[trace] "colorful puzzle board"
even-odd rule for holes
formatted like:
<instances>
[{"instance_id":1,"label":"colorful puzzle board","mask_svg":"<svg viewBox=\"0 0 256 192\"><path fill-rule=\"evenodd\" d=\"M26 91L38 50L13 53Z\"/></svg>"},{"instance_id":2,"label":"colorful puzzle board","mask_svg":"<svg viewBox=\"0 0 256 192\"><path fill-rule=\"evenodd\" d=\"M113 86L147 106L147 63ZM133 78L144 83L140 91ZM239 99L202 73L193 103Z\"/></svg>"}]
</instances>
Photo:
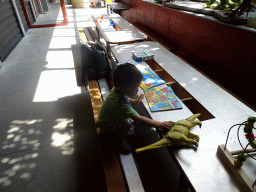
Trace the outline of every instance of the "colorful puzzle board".
<instances>
[{"instance_id":1,"label":"colorful puzzle board","mask_svg":"<svg viewBox=\"0 0 256 192\"><path fill-rule=\"evenodd\" d=\"M144 78L140 86L141 88L145 90L146 89L154 87L160 85L167 83L155 74L148 70L144 70L140 72L143 74Z\"/></svg>"},{"instance_id":2,"label":"colorful puzzle board","mask_svg":"<svg viewBox=\"0 0 256 192\"><path fill-rule=\"evenodd\" d=\"M172 87L166 87L164 88L156 88L146 89L144 90L145 94L149 107L152 113L153 112L169 110L182 109L182 106L177 97L171 88Z\"/></svg>"},{"instance_id":3,"label":"colorful puzzle board","mask_svg":"<svg viewBox=\"0 0 256 192\"><path fill-rule=\"evenodd\" d=\"M145 90L146 89L154 87L160 85L165 84L166 82L158 76L152 72L148 70L145 69L145 67L133 60L127 60L129 61L122 62L117 64L117 65L125 63L130 63L134 65L140 70L144 77L144 78L140 86L141 88Z\"/></svg>"}]
</instances>

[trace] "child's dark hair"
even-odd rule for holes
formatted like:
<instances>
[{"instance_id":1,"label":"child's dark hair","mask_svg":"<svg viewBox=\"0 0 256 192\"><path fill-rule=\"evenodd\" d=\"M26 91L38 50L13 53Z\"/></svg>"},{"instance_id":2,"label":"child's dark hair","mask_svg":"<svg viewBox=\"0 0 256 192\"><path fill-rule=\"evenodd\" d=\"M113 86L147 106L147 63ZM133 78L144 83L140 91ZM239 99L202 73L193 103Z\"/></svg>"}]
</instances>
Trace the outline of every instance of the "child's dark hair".
<instances>
[{"instance_id":1,"label":"child's dark hair","mask_svg":"<svg viewBox=\"0 0 256 192\"><path fill-rule=\"evenodd\" d=\"M114 86L118 88L118 87L122 87L127 88L135 84L139 83L143 80L143 76L142 74L137 67L132 64L128 63L123 63L125 64L121 64L116 67L113 72L113 80Z\"/></svg>"}]
</instances>

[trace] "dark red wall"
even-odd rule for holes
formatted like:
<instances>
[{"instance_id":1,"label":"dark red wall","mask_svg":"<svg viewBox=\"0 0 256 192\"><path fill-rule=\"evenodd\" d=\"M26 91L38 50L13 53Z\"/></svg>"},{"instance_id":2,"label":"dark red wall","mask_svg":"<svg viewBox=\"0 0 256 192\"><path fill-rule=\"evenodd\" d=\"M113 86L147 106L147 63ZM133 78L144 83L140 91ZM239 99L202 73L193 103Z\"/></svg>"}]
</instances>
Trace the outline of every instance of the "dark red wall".
<instances>
[{"instance_id":1,"label":"dark red wall","mask_svg":"<svg viewBox=\"0 0 256 192\"><path fill-rule=\"evenodd\" d=\"M256 58L256 32L253 32L236 27L227 25L190 14L177 10L165 7L155 3L151 3L139 0L131 0L131 9L122 12L122 16L130 22L145 27L166 39L166 41L173 43L178 46L179 50L175 53L183 58L207 74L215 80L235 94L243 100L256 107L255 97L251 94L247 94L244 90L252 90L256 82L255 80Z\"/></svg>"}]
</instances>

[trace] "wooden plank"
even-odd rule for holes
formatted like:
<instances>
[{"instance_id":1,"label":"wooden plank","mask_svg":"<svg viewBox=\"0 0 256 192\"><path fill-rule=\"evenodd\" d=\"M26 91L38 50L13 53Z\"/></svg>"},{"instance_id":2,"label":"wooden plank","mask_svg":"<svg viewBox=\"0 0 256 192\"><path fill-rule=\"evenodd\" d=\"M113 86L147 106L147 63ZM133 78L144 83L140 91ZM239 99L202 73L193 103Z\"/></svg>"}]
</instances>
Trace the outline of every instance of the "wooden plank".
<instances>
[{"instance_id":1,"label":"wooden plank","mask_svg":"<svg viewBox=\"0 0 256 192\"><path fill-rule=\"evenodd\" d=\"M251 180L241 166L241 168L234 167L234 158L227 148L224 151L224 145L219 145L218 147L217 154L221 159L223 162L229 169L232 173L235 178L241 186L244 192L256 192L256 188L255 190L252 186L253 184L253 181Z\"/></svg>"},{"instance_id":2,"label":"wooden plank","mask_svg":"<svg viewBox=\"0 0 256 192\"><path fill-rule=\"evenodd\" d=\"M99 112L102 104L103 102L101 95L101 94L98 83L97 81L88 81L89 88L91 99L93 110L95 121L99 120L98 119Z\"/></svg>"},{"instance_id":3,"label":"wooden plank","mask_svg":"<svg viewBox=\"0 0 256 192\"><path fill-rule=\"evenodd\" d=\"M192 99L183 99L182 101L193 114L201 113L201 115L197 118L202 121L210 119L213 119L214 117L206 108L193 97L191 95Z\"/></svg>"},{"instance_id":4,"label":"wooden plank","mask_svg":"<svg viewBox=\"0 0 256 192\"><path fill-rule=\"evenodd\" d=\"M172 76L168 74L170 73L168 73L164 70L158 70L160 71L155 71L155 72L158 76L164 80L165 80L166 84L173 83L177 82L172 78Z\"/></svg>"},{"instance_id":5,"label":"wooden plank","mask_svg":"<svg viewBox=\"0 0 256 192\"><path fill-rule=\"evenodd\" d=\"M122 30L116 23L115 25L115 29L118 31Z\"/></svg>"},{"instance_id":6,"label":"wooden plank","mask_svg":"<svg viewBox=\"0 0 256 192\"><path fill-rule=\"evenodd\" d=\"M156 74L165 81L168 86L171 87L177 96L188 108L193 114L200 113L201 113L201 116L197 118L201 120L206 120L214 118L214 116L202 105L191 95L185 89L167 72L154 60L148 60L150 61L145 61Z\"/></svg>"},{"instance_id":7,"label":"wooden plank","mask_svg":"<svg viewBox=\"0 0 256 192\"><path fill-rule=\"evenodd\" d=\"M96 33L95 33L91 27L87 27L87 29L93 40L94 41L98 39L98 37Z\"/></svg>"},{"instance_id":8,"label":"wooden plank","mask_svg":"<svg viewBox=\"0 0 256 192\"><path fill-rule=\"evenodd\" d=\"M164 69L153 59L151 60L144 61L150 66L150 67L153 71L157 71L162 70Z\"/></svg>"},{"instance_id":9,"label":"wooden plank","mask_svg":"<svg viewBox=\"0 0 256 192\"><path fill-rule=\"evenodd\" d=\"M103 143L102 139L99 139L100 143L101 150L103 158L102 158L104 166L104 169L107 186L108 192L127 192L125 183L122 172L120 163L117 157L107 149L105 147L104 149L105 143ZM103 101L102 95L101 92L100 87L97 81L93 80L94 81L88 81L89 90L91 99L94 116L95 121L97 121L100 109L102 105ZM78 28L80 38L83 42L87 42L89 38L93 38L91 37L86 37L85 30L82 28ZM100 132L100 131L99 127L97 130L98 136Z\"/></svg>"},{"instance_id":10,"label":"wooden plank","mask_svg":"<svg viewBox=\"0 0 256 192\"><path fill-rule=\"evenodd\" d=\"M122 175L120 164L116 156L111 153L110 154L108 150L104 150L102 146L105 144L101 145L102 152L103 158L103 160L105 175L108 191L109 192L116 192L114 191L122 192L126 192L125 184ZM98 115L103 102L101 95L101 92L97 81L90 81L88 82L91 99L93 110L95 121L98 119Z\"/></svg>"},{"instance_id":11,"label":"wooden plank","mask_svg":"<svg viewBox=\"0 0 256 192\"><path fill-rule=\"evenodd\" d=\"M177 95L180 100L184 100L193 99L193 98L180 84L176 82L176 83L169 84L168 86L170 86L175 93Z\"/></svg>"},{"instance_id":12,"label":"wooden plank","mask_svg":"<svg viewBox=\"0 0 256 192\"><path fill-rule=\"evenodd\" d=\"M237 150L235 151L231 151L232 156L233 155L237 155L244 152L244 150ZM256 152L256 149L246 149L245 152L248 153L252 153Z\"/></svg>"},{"instance_id":13,"label":"wooden plank","mask_svg":"<svg viewBox=\"0 0 256 192\"><path fill-rule=\"evenodd\" d=\"M85 26L84 31L85 35L87 39L87 41L94 41L94 40L90 33L87 26L86 28Z\"/></svg>"},{"instance_id":14,"label":"wooden plank","mask_svg":"<svg viewBox=\"0 0 256 192\"><path fill-rule=\"evenodd\" d=\"M103 161L105 173L105 175L107 186L108 192L127 192L124 181L122 176L122 172L120 163L118 159L115 155L111 155L109 154L104 150L102 150Z\"/></svg>"},{"instance_id":15,"label":"wooden plank","mask_svg":"<svg viewBox=\"0 0 256 192\"><path fill-rule=\"evenodd\" d=\"M84 32L84 29L82 28L78 28L79 33L80 37L80 38L84 43L87 42L88 42L88 40Z\"/></svg>"}]
</instances>

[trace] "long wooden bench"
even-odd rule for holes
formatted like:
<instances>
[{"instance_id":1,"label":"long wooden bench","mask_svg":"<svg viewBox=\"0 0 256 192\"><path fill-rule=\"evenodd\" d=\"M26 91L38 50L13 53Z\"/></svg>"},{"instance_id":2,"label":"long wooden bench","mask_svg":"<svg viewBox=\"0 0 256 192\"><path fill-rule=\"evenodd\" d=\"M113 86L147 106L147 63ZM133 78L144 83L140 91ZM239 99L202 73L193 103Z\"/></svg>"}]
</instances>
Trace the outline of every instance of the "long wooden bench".
<instances>
[{"instance_id":1,"label":"long wooden bench","mask_svg":"<svg viewBox=\"0 0 256 192\"><path fill-rule=\"evenodd\" d=\"M144 190L142 183L133 158L133 154L126 155L118 154L120 155L115 155L107 150L104 146L104 140L100 136L99 139L101 146L104 167L105 175L107 186L108 192L115 191L119 192L132 191L143 192ZM93 80L94 81L88 81L88 89L90 93L94 116L95 121L97 121L100 108L103 102L104 101L113 85L109 79L102 79L97 81ZM88 28L78 28L79 33L80 37L83 42L94 41L93 37L95 36L90 34L94 31L87 27ZM100 130L101 129L97 128L98 135L100 135Z\"/></svg>"},{"instance_id":2,"label":"long wooden bench","mask_svg":"<svg viewBox=\"0 0 256 192\"><path fill-rule=\"evenodd\" d=\"M166 41L166 39L161 37L161 36L154 32L153 32L145 27L142 26L136 23L133 23L134 26L145 34L147 35L147 40L149 41L153 41L157 42L168 50L174 53L174 52L178 51L178 46L177 46L172 43L168 43L170 42Z\"/></svg>"}]
</instances>

